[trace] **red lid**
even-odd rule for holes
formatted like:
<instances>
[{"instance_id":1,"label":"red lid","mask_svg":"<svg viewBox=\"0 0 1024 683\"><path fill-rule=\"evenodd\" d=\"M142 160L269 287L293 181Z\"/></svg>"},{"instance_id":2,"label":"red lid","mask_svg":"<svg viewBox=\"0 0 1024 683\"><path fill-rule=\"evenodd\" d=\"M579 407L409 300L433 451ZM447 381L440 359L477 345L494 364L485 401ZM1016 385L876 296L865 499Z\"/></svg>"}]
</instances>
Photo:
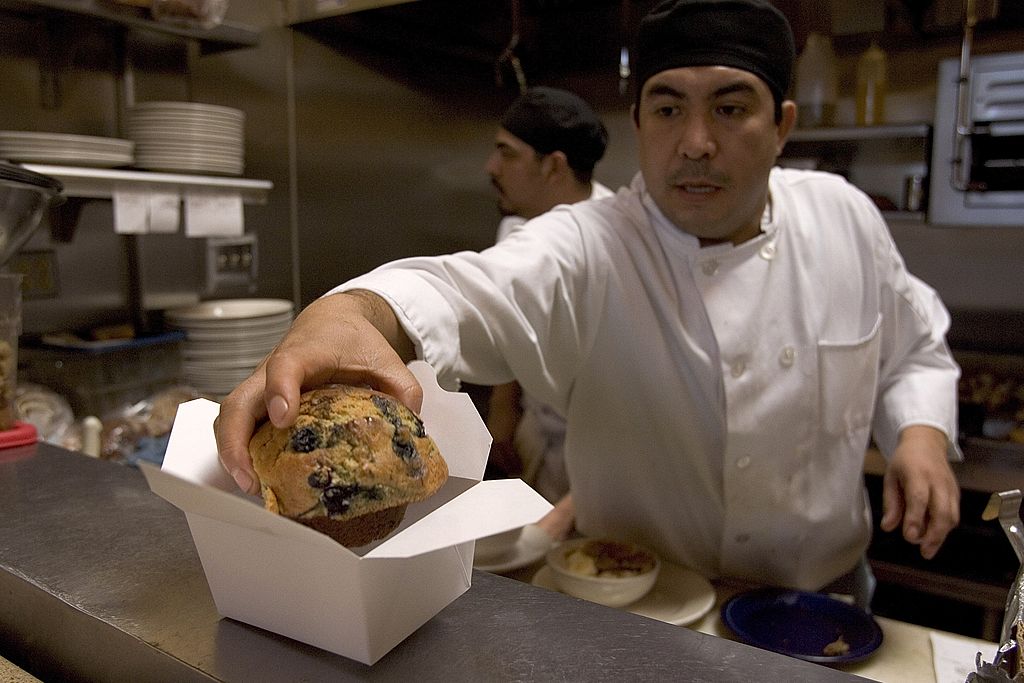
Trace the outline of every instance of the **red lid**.
<instances>
[{"instance_id":1,"label":"red lid","mask_svg":"<svg viewBox=\"0 0 1024 683\"><path fill-rule=\"evenodd\" d=\"M26 422L16 421L11 429L0 431L0 449L27 445L35 443L38 439L37 431L34 425Z\"/></svg>"}]
</instances>

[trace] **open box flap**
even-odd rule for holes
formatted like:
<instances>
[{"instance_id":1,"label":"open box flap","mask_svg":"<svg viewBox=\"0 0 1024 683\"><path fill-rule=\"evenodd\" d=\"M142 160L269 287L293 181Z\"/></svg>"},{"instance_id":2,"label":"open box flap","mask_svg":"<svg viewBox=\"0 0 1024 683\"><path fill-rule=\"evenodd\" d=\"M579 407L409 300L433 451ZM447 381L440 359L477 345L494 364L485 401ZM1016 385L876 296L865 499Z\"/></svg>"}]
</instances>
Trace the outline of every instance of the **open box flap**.
<instances>
[{"instance_id":1,"label":"open box flap","mask_svg":"<svg viewBox=\"0 0 1024 683\"><path fill-rule=\"evenodd\" d=\"M290 519L267 511L259 498L238 493L231 493L214 488L199 485L163 471L148 463L138 463L152 491L185 512L275 536L328 546L350 552L332 539Z\"/></svg>"},{"instance_id":2,"label":"open box flap","mask_svg":"<svg viewBox=\"0 0 1024 683\"><path fill-rule=\"evenodd\" d=\"M520 479L505 479L483 481L389 539L366 554L366 558L408 557L469 541L535 522L552 508L551 504Z\"/></svg>"},{"instance_id":3,"label":"open box flap","mask_svg":"<svg viewBox=\"0 0 1024 683\"><path fill-rule=\"evenodd\" d=\"M445 460L451 476L470 479L477 481L482 480L492 439L469 395L462 392L448 392L439 386L433 369L424 361L414 361L408 366L419 382L423 390L424 397L420 415L427 433L431 436Z\"/></svg>"}]
</instances>

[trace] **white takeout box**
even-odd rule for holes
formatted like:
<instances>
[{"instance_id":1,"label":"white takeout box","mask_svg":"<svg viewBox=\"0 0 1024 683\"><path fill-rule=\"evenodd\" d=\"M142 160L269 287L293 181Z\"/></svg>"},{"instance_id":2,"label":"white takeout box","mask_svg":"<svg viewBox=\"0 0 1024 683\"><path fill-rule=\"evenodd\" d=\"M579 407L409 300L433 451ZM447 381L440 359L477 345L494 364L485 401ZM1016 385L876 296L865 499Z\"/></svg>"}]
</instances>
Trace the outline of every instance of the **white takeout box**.
<instances>
[{"instance_id":1,"label":"white takeout box","mask_svg":"<svg viewBox=\"0 0 1024 683\"><path fill-rule=\"evenodd\" d=\"M263 509L260 497L243 495L219 464L212 426L219 405L201 398L179 405L162 468L141 464L151 490L184 511L219 613L371 665L470 587L475 539L535 522L552 506L521 480L482 480L491 439L468 394L442 391L430 366L417 361L409 366L425 390L421 418L449 466L449 479L442 489L428 500L410 506L401 527L383 541L352 550L303 525Z\"/></svg>"}]
</instances>

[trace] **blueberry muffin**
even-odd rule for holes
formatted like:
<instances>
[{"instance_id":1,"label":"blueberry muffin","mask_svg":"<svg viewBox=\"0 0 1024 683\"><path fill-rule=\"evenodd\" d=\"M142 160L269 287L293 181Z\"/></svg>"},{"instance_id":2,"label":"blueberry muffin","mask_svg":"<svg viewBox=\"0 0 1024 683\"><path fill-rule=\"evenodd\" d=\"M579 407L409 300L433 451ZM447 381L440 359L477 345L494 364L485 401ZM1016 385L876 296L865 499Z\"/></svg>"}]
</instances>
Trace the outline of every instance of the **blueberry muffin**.
<instances>
[{"instance_id":1,"label":"blueberry muffin","mask_svg":"<svg viewBox=\"0 0 1024 683\"><path fill-rule=\"evenodd\" d=\"M347 547L358 547L389 535L402 521L408 504L431 497L446 481L449 469L433 441L426 433L422 422L412 411L391 396L366 388L336 385L303 393L295 425L282 430L265 421L250 440L249 449L266 508L327 534Z\"/></svg>"}]
</instances>

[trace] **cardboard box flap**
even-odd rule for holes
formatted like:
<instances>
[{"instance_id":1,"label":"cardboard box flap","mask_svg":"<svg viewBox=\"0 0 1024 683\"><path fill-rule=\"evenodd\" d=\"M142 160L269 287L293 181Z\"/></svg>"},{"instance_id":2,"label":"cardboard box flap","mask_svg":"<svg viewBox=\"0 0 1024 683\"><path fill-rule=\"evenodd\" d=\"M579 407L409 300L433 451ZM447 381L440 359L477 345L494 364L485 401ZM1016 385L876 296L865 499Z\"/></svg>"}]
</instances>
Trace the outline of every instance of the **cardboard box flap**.
<instances>
[{"instance_id":1,"label":"cardboard box flap","mask_svg":"<svg viewBox=\"0 0 1024 683\"><path fill-rule=\"evenodd\" d=\"M476 539L535 522L551 509L551 504L521 480L517 479L483 481L389 539L366 554L367 558L408 557Z\"/></svg>"},{"instance_id":2,"label":"cardboard box flap","mask_svg":"<svg viewBox=\"0 0 1024 683\"><path fill-rule=\"evenodd\" d=\"M179 405L172 428L161 469L180 478L202 486L208 486L225 491L239 490L233 480L220 463L212 424L219 413L220 405L206 399L196 399Z\"/></svg>"},{"instance_id":3,"label":"cardboard box flap","mask_svg":"<svg viewBox=\"0 0 1024 683\"><path fill-rule=\"evenodd\" d=\"M488 453L492 439L469 395L462 392L448 392L439 386L433 369L424 361L414 361L408 366L419 382L423 390L424 397L420 416L427 432L435 442L446 462L451 476L470 479L477 481L482 479L487 458L478 455Z\"/></svg>"},{"instance_id":4,"label":"cardboard box flap","mask_svg":"<svg viewBox=\"0 0 1024 683\"><path fill-rule=\"evenodd\" d=\"M258 497L245 495L240 492L232 493L209 487L200 486L163 471L148 463L139 462L140 466L152 491L188 514L199 515L274 536L289 538L308 543L337 546L336 542L320 533L290 519L267 511Z\"/></svg>"}]
</instances>

